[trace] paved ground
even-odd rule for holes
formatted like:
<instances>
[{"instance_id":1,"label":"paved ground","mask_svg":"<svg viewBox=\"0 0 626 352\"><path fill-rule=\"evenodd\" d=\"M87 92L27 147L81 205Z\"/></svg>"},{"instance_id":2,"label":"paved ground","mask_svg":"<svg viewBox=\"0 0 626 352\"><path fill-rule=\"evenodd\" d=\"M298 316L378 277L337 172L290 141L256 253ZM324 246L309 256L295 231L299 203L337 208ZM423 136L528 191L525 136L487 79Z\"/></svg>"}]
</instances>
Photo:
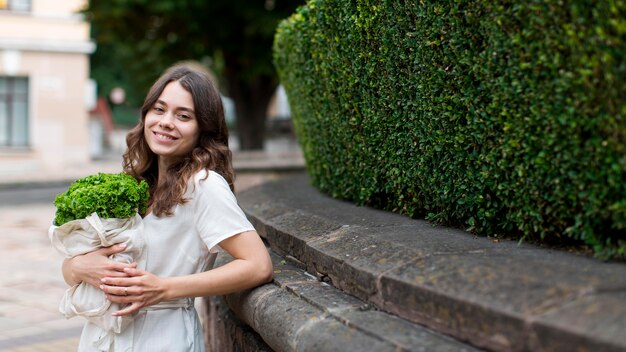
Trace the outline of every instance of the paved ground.
<instances>
[{"instance_id":1,"label":"paved ground","mask_svg":"<svg viewBox=\"0 0 626 352\"><path fill-rule=\"evenodd\" d=\"M47 235L47 230L54 215L54 207L50 202L21 205L0 204L0 351L24 352L47 351L75 351L83 321L77 317L66 321L58 311L58 304L66 288L60 273L61 256L51 247ZM272 161L278 162L278 169L289 167L288 159L292 161L291 165L302 166L302 159L298 151L287 152L240 154L234 156L235 164L245 171L237 173L236 190L241 191L268 180L280 177L272 168ZM9 187L19 184L23 185L29 182L52 182L68 179L73 179L97 172L117 172L120 168L119 160L111 159L45 174L0 174L0 184ZM254 164L251 168L245 169L247 164Z\"/></svg>"},{"instance_id":2,"label":"paved ground","mask_svg":"<svg viewBox=\"0 0 626 352\"><path fill-rule=\"evenodd\" d=\"M75 349L77 338L83 322L78 319L65 320L57 310L59 301L67 287L60 275L60 264L62 257L53 250L47 237L47 229L54 214L54 209L51 203L0 208L0 266L3 270L0 279L0 350L21 351L62 351ZM55 349L50 349L49 340L55 340Z\"/></svg>"}]
</instances>

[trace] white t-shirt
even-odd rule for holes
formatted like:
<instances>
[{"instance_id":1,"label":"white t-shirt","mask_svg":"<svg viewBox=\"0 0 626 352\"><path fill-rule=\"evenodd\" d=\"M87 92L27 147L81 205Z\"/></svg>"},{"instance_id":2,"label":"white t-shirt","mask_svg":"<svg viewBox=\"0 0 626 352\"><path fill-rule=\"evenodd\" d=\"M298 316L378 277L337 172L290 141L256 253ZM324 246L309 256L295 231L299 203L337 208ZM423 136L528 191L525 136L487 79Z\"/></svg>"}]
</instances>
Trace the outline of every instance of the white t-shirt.
<instances>
[{"instance_id":1,"label":"white t-shirt","mask_svg":"<svg viewBox=\"0 0 626 352\"><path fill-rule=\"evenodd\" d=\"M176 206L172 216L159 218L149 213L144 219L146 250L146 270L160 277L182 276L210 270L213 266L221 241L234 235L254 229L239 206L225 179L215 171L209 171L208 177L203 181L206 171L200 171L193 178L194 182L188 186L185 198L189 199L186 204ZM204 351L203 333L191 298L184 307L164 309L142 310L136 316L132 325L123 332L115 337L114 351L156 351ZM83 331L79 351L96 351L87 342L87 337L94 328L88 322Z\"/></svg>"}]
</instances>

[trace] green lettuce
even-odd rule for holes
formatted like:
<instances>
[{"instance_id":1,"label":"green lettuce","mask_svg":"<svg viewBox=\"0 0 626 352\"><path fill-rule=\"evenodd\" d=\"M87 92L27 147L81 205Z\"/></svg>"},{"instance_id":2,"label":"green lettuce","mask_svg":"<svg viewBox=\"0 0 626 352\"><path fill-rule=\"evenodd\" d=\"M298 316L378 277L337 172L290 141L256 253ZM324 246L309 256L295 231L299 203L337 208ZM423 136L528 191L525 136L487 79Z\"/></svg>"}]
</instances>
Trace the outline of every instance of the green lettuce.
<instances>
[{"instance_id":1,"label":"green lettuce","mask_svg":"<svg viewBox=\"0 0 626 352\"><path fill-rule=\"evenodd\" d=\"M137 212L144 215L147 208L149 197L148 184L144 181L138 182L134 177L122 172L115 174L100 173L79 179L70 185L67 191L56 196L54 203L56 210L54 225L59 226L73 220L84 218L96 212L100 218L128 218L134 216Z\"/></svg>"}]
</instances>

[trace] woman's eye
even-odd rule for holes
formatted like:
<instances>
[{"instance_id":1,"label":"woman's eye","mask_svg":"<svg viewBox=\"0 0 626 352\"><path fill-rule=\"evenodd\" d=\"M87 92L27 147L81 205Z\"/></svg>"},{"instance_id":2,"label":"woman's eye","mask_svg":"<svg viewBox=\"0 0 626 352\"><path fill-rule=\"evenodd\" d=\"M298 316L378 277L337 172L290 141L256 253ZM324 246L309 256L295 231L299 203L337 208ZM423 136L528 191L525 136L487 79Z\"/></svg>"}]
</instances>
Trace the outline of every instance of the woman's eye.
<instances>
[{"instance_id":1,"label":"woman's eye","mask_svg":"<svg viewBox=\"0 0 626 352\"><path fill-rule=\"evenodd\" d=\"M164 109L160 107L155 107L152 109L156 112L157 112L161 113L164 112Z\"/></svg>"},{"instance_id":2,"label":"woman's eye","mask_svg":"<svg viewBox=\"0 0 626 352\"><path fill-rule=\"evenodd\" d=\"M184 114L180 114L179 117L179 118L184 119L189 119L192 118L188 115Z\"/></svg>"}]
</instances>

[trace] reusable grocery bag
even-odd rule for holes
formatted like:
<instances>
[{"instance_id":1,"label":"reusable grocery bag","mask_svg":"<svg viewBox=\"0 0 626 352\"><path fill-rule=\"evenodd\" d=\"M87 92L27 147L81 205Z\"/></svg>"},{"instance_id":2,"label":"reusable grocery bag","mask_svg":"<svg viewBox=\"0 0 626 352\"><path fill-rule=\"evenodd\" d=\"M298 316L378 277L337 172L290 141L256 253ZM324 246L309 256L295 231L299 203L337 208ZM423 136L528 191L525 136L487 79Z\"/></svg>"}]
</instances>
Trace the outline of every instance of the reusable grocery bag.
<instances>
[{"instance_id":1,"label":"reusable grocery bag","mask_svg":"<svg viewBox=\"0 0 626 352\"><path fill-rule=\"evenodd\" d=\"M145 270L145 245L143 220L138 213L133 217L123 219L113 218L100 218L95 212L83 219L72 220L60 226L52 225L49 230L49 236L53 246L67 258L72 258L101 248L123 243L127 246L125 251L109 256L113 261L127 263L137 262L138 269ZM77 316L82 316L102 329L99 336L92 336L93 346L103 351L108 351L113 341L114 334L122 331L133 321L133 316L112 316L111 313L122 309L122 305L108 301L104 293L99 289L83 282L73 286L66 291L59 306L60 311L67 319Z\"/></svg>"}]
</instances>

